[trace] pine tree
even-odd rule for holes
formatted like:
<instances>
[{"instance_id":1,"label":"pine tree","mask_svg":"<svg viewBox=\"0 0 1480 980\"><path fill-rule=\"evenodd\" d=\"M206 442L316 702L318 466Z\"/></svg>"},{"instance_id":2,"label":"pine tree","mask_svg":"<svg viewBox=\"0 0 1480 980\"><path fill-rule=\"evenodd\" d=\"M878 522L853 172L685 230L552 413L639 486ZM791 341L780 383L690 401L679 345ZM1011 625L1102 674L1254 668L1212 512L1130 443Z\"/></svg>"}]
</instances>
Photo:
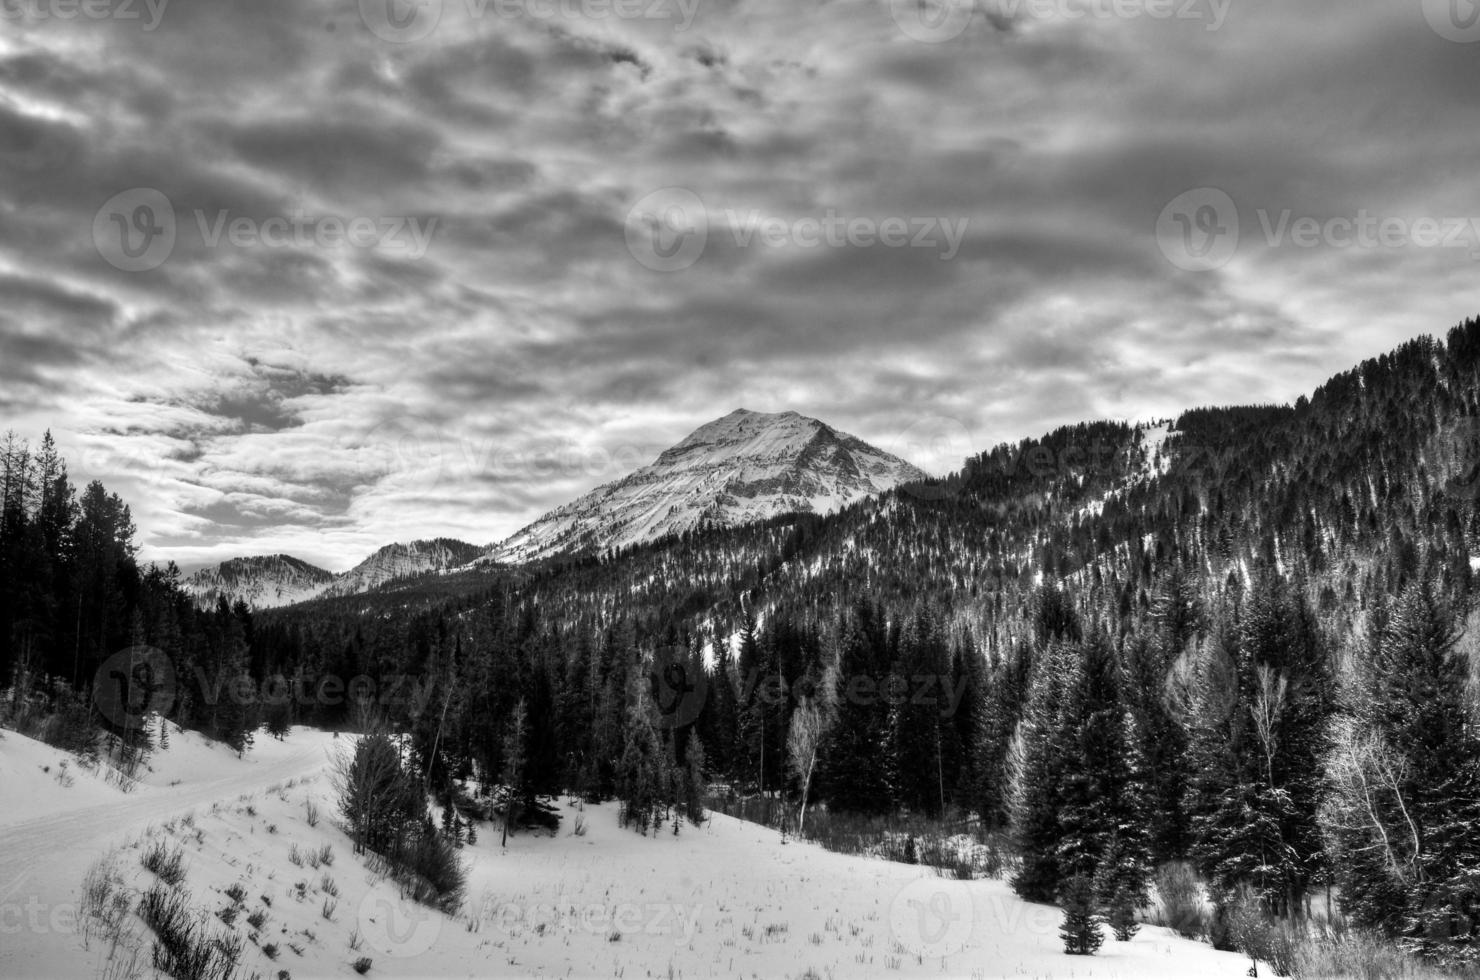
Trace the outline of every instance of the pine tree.
<instances>
[{"instance_id":1,"label":"pine tree","mask_svg":"<svg viewBox=\"0 0 1480 980\"><path fill-rule=\"evenodd\" d=\"M1123 887L1112 892L1109 901L1109 912L1106 923L1111 927L1117 941L1126 942L1134 938L1141 927L1136 915L1137 904L1132 895Z\"/></svg>"},{"instance_id":2,"label":"pine tree","mask_svg":"<svg viewBox=\"0 0 1480 980\"><path fill-rule=\"evenodd\" d=\"M617 794L621 802L619 821L645 835L651 829L656 831L663 822L662 813L670 787L664 757L664 749L659 739L654 722L655 714L648 685L635 677L629 686L627 717L624 733L625 747L616 771Z\"/></svg>"},{"instance_id":3,"label":"pine tree","mask_svg":"<svg viewBox=\"0 0 1480 980\"><path fill-rule=\"evenodd\" d=\"M1115 891L1123 890L1141 904L1146 898L1150 859L1147 837L1146 779L1133 717L1121 701L1122 676L1108 638L1097 627L1077 646L1078 668L1059 719L1066 728L1058 736L1067 747L1064 757L1059 818L1058 863L1062 874L1087 876L1098 881L1102 901Z\"/></svg>"},{"instance_id":4,"label":"pine tree","mask_svg":"<svg viewBox=\"0 0 1480 980\"><path fill-rule=\"evenodd\" d=\"M1064 912L1060 935L1064 943L1065 952L1071 955L1092 955L1100 949L1104 940L1092 882L1087 876L1074 875L1065 882L1060 895L1060 899Z\"/></svg>"},{"instance_id":5,"label":"pine tree","mask_svg":"<svg viewBox=\"0 0 1480 980\"><path fill-rule=\"evenodd\" d=\"M522 810L526 803L528 781L526 745L528 734L528 721L525 702L520 698L508 720L504 743L503 780L506 792L506 799L501 843L501 847L506 847L508 834L515 819L516 810Z\"/></svg>"},{"instance_id":6,"label":"pine tree","mask_svg":"<svg viewBox=\"0 0 1480 980\"><path fill-rule=\"evenodd\" d=\"M1011 884L1018 895L1030 901L1052 902L1066 876L1060 861L1063 826L1060 818L1064 803L1064 780L1070 749L1063 735L1073 727L1068 692L1077 686L1080 661L1074 648L1055 643L1047 650L1010 748L1006 766L1011 834L1019 852L1020 864Z\"/></svg>"},{"instance_id":7,"label":"pine tree","mask_svg":"<svg viewBox=\"0 0 1480 980\"><path fill-rule=\"evenodd\" d=\"M891 707L881 689L888 676L892 659L880 610L868 603L860 601L846 617L841 632L836 698L838 707L837 718L827 737L819 774L822 792L831 807L850 812L877 814L888 813L894 808L897 792L896 742L892 736Z\"/></svg>"}]
</instances>

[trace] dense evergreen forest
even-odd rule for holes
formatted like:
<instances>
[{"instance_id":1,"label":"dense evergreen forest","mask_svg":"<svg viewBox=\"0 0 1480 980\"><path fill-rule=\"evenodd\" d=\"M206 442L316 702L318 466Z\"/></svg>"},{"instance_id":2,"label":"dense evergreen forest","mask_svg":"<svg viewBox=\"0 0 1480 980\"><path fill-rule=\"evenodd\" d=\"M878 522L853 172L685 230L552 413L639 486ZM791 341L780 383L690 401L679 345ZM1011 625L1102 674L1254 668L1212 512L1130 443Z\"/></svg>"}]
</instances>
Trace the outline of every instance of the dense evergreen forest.
<instances>
[{"instance_id":1,"label":"dense evergreen forest","mask_svg":"<svg viewBox=\"0 0 1480 980\"><path fill-rule=\"evenodd\" d=\"M1480 555L1480 321L1470 320L1441 340L1422 338L1338 376L1294 405L1188 411L1155 443L1145 427L1095 422L981 453L943 481L908 487L827 516L797 515L737 529L707 529L612 553L422 580L262 613L225 603L197 610L171 568L140 567L127 505L95 482L78 494L49 435L34 449L14 436L5 444L0 548L0 682L9 688L10 713L49 714L66 733L91 711L89 692L108 657L139 644L162 650L171 665L169 714L245 749L258 725L360 726L367 717L411 735L419 773L449 801L463 778L506 784L524 802L564 790L626 801L645 830L658 808L692 805L695 774L749 793L841 811L978 817L1015 842L1015 888L1028 899L1055 900L1070 882L1089 882L1103 905L1142 903L1157 866L1191 861L1225 910L1250 901L1274 918L1299 921L1314 890L1334 887L1353 923L1380 930L1437 961L1480 961L1480 717L1472 555Z\"/></svg>"}]
</instances>

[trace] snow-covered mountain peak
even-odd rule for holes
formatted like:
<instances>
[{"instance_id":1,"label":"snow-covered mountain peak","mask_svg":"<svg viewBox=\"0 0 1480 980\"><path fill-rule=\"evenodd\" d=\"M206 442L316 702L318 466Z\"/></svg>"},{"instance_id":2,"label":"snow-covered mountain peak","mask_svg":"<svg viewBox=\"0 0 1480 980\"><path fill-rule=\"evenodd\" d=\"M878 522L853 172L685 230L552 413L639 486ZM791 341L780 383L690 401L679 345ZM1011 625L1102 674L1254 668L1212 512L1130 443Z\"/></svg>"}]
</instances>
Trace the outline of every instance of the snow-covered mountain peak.
<instances>
[{"instance_id":1,"label":"snow-covered mountain peak","mask_svg":"<svg viewBox=\"0 0 1480 980\"><path fill-rule=\"evenodd\" d=\"M819 421L794 412L762 413L741 408L702 426L659 455L654 462L545 515L490 551L486 559L503 562L519 562L562 552L623 547L704 526L735 526L790 512L826 512L925 476L913 465Z\"/></svg>"}]
</instances>

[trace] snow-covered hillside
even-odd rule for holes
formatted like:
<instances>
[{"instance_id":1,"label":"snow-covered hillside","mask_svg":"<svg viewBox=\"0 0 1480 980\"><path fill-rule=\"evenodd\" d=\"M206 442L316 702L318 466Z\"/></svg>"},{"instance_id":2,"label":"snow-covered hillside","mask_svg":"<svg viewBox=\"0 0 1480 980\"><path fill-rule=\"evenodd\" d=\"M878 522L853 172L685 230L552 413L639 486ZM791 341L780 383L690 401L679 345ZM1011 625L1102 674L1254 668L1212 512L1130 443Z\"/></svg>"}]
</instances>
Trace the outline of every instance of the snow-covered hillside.
<instances>
[{"instance_id":1,"label":"snow-covered hillside","mask_svg":"<svg viewBox=\"0 0 1480 980\"><path fill-rule=\"evenodd\" d=\"M927 868L838 854L717 814L705 826L645 837L618 826L616 804L587 807L562 799L563 822L557 836L517 834L503 847L489 824L460 854L470 870L465 904L451 917L414 903L368 866L336 823L331 757L353 738L296 728L283 743L262 735L245 758L176 729L142 784L128 795L81 774L58 779L63 753L14 733L0 734L0 775L26 799L26 806L0 812L0 907L10 911L0 949L0 977L148 976L153 934L133 910L158 879L141 861L156 844L181 854L184 874L172 889L185 897L207 931L242 943L237 976L350 977L364 958L368 977L628 977L1045 978L1165 980L1243 978L1249 961L1148 925L1130 942L1108 941L1093 958L1063 954L1058 909L1022 902L1003 881L942 879ZM114 932L88 913L100 880L122 901ZM95 888L81 888L90 867Z\"/></svg>"},{"instance_id":2,"label":"snow-covered hillside","mask_svg":"<svg viewBox=\"0 0 1480 980\"><path fill-rule=\"evenodd\" d=\"M230 602L241 599L254 608L271 608L300 602L320 594L335 578L333 573L291 556L280 555L235 558L201 570L188 577L184 584L202 607L212 607L222 595Z\"/></svg>"},{"instance_id":3,"label":"snow-covered hillside","mask_svg":"<svg viewBox=\"0 0 1480 980\"><path fill-rule=\"evenodd\" d=\"M482 554L487 549L452 539L436 539L386 545L348 571L335 574L288 555L232 559L192 574L184 584L202 606L213 606L222 594L233 603L238 597L254 608L278 607L318 597L363 593L398 578L443 571L465 565Z\"/></svg>"},{"instance_id":4,"label":"snow-covered hillside","mask_svg":"<svg viewBox=\"0 0 1480 980\"><path fill-rule=\"evenodd\" d=\"M517 562L571 550L618 548L706 525L735 526L789 512L826 512L925 476L917 467L823 423L794 412L764 414L741 409L701 427L662 454L653 463L553 511L493 548L486 557L492 561Z\"/></svg>"},{"instance_id":5,"label":"snow-covered hillside","mask_svg":"<svg viewBox=\"0 0 1480 980\"><path fill-rule=\"evenodd\" d=\"M439 572L465 565L483 553L487 549L451 539L434 539L387 545L348 571L341 574L324 590L324 595L348 595L366 592L392 580L432 572Z\"/></svg>"}]
</instances>

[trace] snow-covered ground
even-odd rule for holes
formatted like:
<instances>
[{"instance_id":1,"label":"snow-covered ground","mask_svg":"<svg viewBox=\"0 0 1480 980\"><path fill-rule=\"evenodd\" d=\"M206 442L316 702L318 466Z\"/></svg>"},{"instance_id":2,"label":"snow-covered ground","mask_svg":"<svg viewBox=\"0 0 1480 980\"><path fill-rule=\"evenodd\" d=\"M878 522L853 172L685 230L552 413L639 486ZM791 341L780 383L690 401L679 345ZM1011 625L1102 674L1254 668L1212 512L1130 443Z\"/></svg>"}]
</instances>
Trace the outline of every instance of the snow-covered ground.
<instances>
[{"instance_id":1,"label":"snow-covered ground","mask_svg":"<svg viewBox=\"0 0 1480 980\"><path fill-rule=\"evenodd\" d=\"M62 754L10 732L0 737L0 977L31 978L98 976L110 958L109 946L96 929L85 935L78 914L83 876L102 858L123 890L142 893L157 881L139 860L157 841L182 850L185 890L210 928L256 937L243 946L239 976L353 977L353 962L368 956L370 977L799 977L1066 978L1238 978L1248 961L1148 926L1128 944L1110 940L1094 958L1070 957L1061 952L1058 910L1021 902L1003 882L946 880L917 867L831 853L754 825L715 815L706 826L646 838L619 827L613 805L579 809L567 800L559 836L517 835L502 849L492 826L462 852L471 868L467 904L451 917L403 900L397 890L358 859L336 825L328 763L337 741L327 734L298 729L284 743L261 739L244 761L193 736L175 735L142 784L129 794L84 773L57 780ZM110 952L116 967L131 940L139 950L140 976L149 976L149 934L132 916L123 949ZM215 912L236 907L230 927ZM243 888L240 902L226 895L234 884Z\"/></svg>"}]
</instances>

